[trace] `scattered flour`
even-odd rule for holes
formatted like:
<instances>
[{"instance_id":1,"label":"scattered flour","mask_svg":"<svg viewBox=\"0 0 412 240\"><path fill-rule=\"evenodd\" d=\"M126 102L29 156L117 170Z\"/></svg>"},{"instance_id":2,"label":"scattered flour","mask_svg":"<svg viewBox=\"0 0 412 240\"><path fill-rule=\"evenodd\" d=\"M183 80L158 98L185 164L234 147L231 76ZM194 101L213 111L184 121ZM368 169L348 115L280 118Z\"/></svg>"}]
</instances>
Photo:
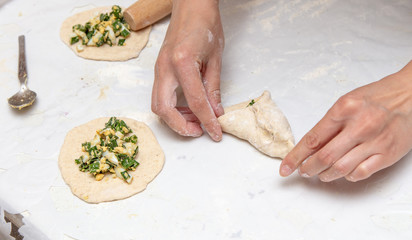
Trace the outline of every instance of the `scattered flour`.
<instances>
[{"instance_id":1,"label":"scattered flour","mask_svg":"<svg viewBox=\"0 0 412 240\"><path fill-rule=\"evenodd\" d=\"M312 80L326 75L332 70L338 69L342 64L339 62L335 62L328 65L323 65L319 67L316 68L310 72L307 73L300 77L300 79L308 81L308 80Z\"/></svg>"}]
</instances>

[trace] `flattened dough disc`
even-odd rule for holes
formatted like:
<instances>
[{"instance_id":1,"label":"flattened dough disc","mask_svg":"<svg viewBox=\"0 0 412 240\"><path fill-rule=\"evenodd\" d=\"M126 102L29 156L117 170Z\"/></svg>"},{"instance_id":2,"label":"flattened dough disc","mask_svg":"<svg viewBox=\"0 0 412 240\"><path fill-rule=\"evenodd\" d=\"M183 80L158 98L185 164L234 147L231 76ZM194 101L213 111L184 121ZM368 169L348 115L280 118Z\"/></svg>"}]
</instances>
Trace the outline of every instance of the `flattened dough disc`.
<instances>
[{"instance_id":1,"label":"flattened dough disc","mask_svg":"<svg viewBox=\"0 0 412 240\"><path fill-rule=\"evenodd\" d=\"M229 107L225 108L225 114L219 117L218 120L221 125L224 132L231 134L237 137L248 141L260 151L272 157L278 157L282 159L287 155L294 146L294 138L289 124L285 116L273 101L269 92L265 91L259 98L254 99L255 103L251 106L248 106L250 101L243 102Z\"/></svg>"},{"instance_id":2,"label":"flattened dough disc","mask_svg":"<svg viewBox=\"0 0 412 240\"><path fill-rule=\"evenodd\" d=\"M72 30L72 25L81 24L83 25L93 17L97 13L111 12L111 6L107 6L105 7L100 7L78 13L68 18L62 23L60 31L60 38L68 47L72 49L75 54L85 59L111 61L124 61L138 57L141 51L146 45L148 41L151 29L151 26L145 28L136 32L132 31L130 35L125 42L125 46L120 46L114 45L111 47L106 44L100 47L89 47L85 46L83 52L77 52L76 46L82 42L71 45L70 40L73 33Z\"/></svg>"},{"instance_id":3,"label":"flattened dough disc","mask_svg":"<svg viewBox=\"0 0 412 240\"><path fill-rule=\"evenodd\" d=\"M91 203L97 203L117 200L129 197L144 190L147 186L158 174L163 168L165 157L163 152L154 135L148 126L141 122L127 118L122 118L138 138L138 143L139 151L136 159L140 164L135 171L128 171L133 178L132 183L129 184L121 179L112 177L108 172L101 181L96 181L90 173L81 172L74 160L82 154L81 148L81 144L92 139L98 129L104 128L105 124L110 118L98 118L82 125L76 127L69 131L65 139L60 152L58 163L63 179L69 186L73 194L85 201Z\"/></svg>"}]
</instances>

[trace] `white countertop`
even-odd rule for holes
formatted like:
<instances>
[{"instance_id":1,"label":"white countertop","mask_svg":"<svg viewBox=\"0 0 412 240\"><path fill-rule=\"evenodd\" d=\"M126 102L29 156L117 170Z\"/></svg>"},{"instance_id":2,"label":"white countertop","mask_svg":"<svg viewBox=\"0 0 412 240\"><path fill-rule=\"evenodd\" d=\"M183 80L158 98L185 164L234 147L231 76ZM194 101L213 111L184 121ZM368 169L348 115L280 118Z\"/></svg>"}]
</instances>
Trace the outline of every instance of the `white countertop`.
<instances>
[{"instance_id":1,"label":"white countertop","mask_svg":"<svg viewBox=\"0 0 412 240\"><path fill-rule=\"evenodd\" d=\"M206 135L196 139L179 137L161 123L150 110L150 101L154 64L168 24L168 18L154 26L148 45L137 59L124 62L98 62L78 58L59 38L60 23L76 9L89 5L79 1L34 1L12 0L0 6L0 125L3 131L0 141L0 214L3 210L24 215L25 224L19 231L29 239L303 239L412 239L412 175L411 152L396 164L364 181L352 183L341 180L330 183L323 183L316 179L303 179L296 174L286 179L278 175L280 160L268 157L260 153L247 143L225 134L221 143L212 142ZM326 112L339 97L350 90L374 81L397 71L409 62L412 56L412 0L367 0L363 1L313 0L221 0L221 11L227 45L223 57L222 82L223 105L230 105L258 96L265 90L270 90L272 97L288 118L296 139L300 139ZM146 122L152 129L166 154L166 162L162 171L144 192L124 200L99 204L88 204L74 196L62 179L57 166L57 158L66 133L72 128L95 118L112 115L129 117ZM19 111L9 108L6 99L18 91L17 68L18 43L17 36L25 33L28 68L28 87L39 94L35 104L29 108ZM113 5L112 1L92 1L94 6ZM126 7L134 2L129 0L121 3Z\"/></svg>"}]
</instances>

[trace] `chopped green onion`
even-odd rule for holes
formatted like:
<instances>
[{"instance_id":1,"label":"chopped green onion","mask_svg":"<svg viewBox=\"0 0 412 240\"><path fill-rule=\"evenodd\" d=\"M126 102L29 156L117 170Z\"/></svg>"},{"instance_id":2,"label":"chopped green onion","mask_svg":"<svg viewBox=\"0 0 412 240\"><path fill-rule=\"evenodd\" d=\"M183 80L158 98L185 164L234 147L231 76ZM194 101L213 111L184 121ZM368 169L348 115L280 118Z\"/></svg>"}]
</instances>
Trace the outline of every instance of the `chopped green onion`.
<instances>
[{"instance_id":1,"label":"chopped green onion","mask_svg":"<svg viewBox=\"0 0 412 240\"><path fill-rule=\"evenodd\" d=\"M78 30L84 32L86 32L86 30L85 26L84 26L80 24L77 24L72 27L73 32L74 30Z\"/></svg>"},{"instance_id":2,"label":"chopped green onion","mask_svg":"<svg viewBox=\"0 0 412 240\"><path fill-rule=\"evenodd\" d=\"M98 162L95 162L89 165L89 172L94 173L95 173L99 170L100 166L100 162L96 161Z\"/></svg>"},{"instance_id":3,"label":"chopped green onion","mask_svg":"<svg viewBox=\"0 0 412 240\"><path fill-rule=\"evenodd\" d=\"M111 40L110 39L109 37L106 41L106 43L110 46L114 45L113 44Z\"/></svg>"},{"instance_id":4,"label":"chopped green onion","mask_svg":"<svg viewBox=\"0 0 412 240\"><path fill-rule=\"evenodd\" d=\"M103 45L104 44L104 40L103 35L102 38L101 36L97 42L96 41L96 46L99 47Z\"/></svg>"},{"instance_id":5,"label":"chopped green onion","mask_svg":"<svg viewBox=\"0 0 412 240\"><path fill-rule=\"evenodd\" d=\"M125 40L127 39L119 39L118 41L118 45L121 46L123 46L125 44Z\"/></svg>"},{"instance_id":6,"label":"chopped green onion","mask_svg":"<svg viewBox=\"0 0 412 240\"><path fill-rule=\"evenodd\" d=\"M120 34L124 37L126 37L130 35L130 31L125 28L125 29L122 30Z\"/></svg>"},{"instance_id":7,"label":"chopped green onion","mask_svg":"<svg viewBox=\"0 0 412 240\"><path fill-rule=\"evenodd\" d=\"M112 23L113 29L115 32L120 30L122 26L121 22L118 20L117 20Z\"/></svg>"},{"instance_id":8,"label":"chopped green onion","mask_svg":"<svg viewBox=\"0 0 412 240\"><path fill-rule=\"evenodd\" d=\"M100 16L100 20L101 22L106 21L108 21L110 18L108 14L101 13Z\"/></svg>"},{"instance_id":9,"label":"chopped green onion","mask_svg":"<svg viewBox=\"0 0 412 240\"><path fill-rule=\"evenodd\" d=\"M137 136L135 135L133 135L124 139L125 142L131 142L136 144L137 142Z\"/></svg>"},{"instance_id":10,"label":"chopped green onion","mask_svg":"<svg viewBox=\"0 0 412 240\"><path fill-rule=\"evenodd\" d=\"M92 38L95 33L95 32L94 28L93 30L88 32L86 35L87 38L90 39Z\"/></svg>"},{"instance_id":11,"label":"chopped green onion","mask_svg":"<svg viewBox=\"0 0 412 240\"><path fill-rule=\"evenodd\" d=\"M77 36L73 36L75 37L72 37L70 42L71 44L71 45L75 43L79 42L79 37Z\"/></svg>"},{"instance_id":12,"label":"chopped green onion","mask_svg":"<svg viewBox=\"0 0 412 240\"><path fill-rule=\"evenodd\" d=\"M133 154L133 158L135 158L137 156L138 152L138 146L136 146L136 147Z\"/></svg>"},{"instance_id":13,"label":"chopped green onion","mask_svg":"<svg viewBox=\"0 0 412 240\"><path fill-rule=\"evenodd\" d=\"M126 171L122 171L124 172L121 172L122 177L126 180L128 180L130 177L129 173Z\"/></svg>"},{"instance_id":14,"label":"chopped green onion","mask_svg":"<svg viewBox=\"0 0 412 240\"><path fill-rule=\"evenodd\" d=\"M86 22L85 27L86 30L89 31L90 31L92 27L90 22Z\"/></svg>"},{"instance_id":15,"label":"chopped green onion","mask_svg":"<svg viewBox=\"0 0 412 240\"><path fill-rule=\"evenodd\" d=\"M112 7L112 11L115 12L116 12L120 13L122 9L121 8L121 7L117 5L113 5Z\"/></svg>"}]
</instances>

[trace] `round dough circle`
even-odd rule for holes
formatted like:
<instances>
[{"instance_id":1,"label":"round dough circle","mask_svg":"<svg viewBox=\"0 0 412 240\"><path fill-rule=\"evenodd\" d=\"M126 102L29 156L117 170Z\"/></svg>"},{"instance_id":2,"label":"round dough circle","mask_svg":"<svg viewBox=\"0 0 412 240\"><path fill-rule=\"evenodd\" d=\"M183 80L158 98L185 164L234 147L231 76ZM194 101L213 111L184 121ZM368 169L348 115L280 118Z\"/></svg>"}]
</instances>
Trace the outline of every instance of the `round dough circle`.
<instances>
[{"instance_id":1,"label":"round dough circle","mask_svg":"<svg viewBox=\"0 0 412 240\"><path fill-rule=\"evenodd\" d=\"M92 139L96 133L96 130L103 128L109 118L98 118L82 125L76 127L68 132L61 148L58 163L63 179L69 186L73 194L85 201L91 203L97 203L117 200L129 197L144 190L147 186L158 174L162 169L164 164L165 158L164 154L154 135L148 126L141 122L127 118L118 118L124 120L138 138L139 151L136 160L140 163L135 171L129 171L129 174L133 176L133 181L129 184L118 178L113 178L111 174L106 174L104 178L100 181L96 181L90 173L80 171L75 161L82 153L81 144Z\"/></svg>"},{"instance_id":2,"label":"round dough circle","mask_svg":"<svg viewBox=\"0 0 412 240\"><path fill-rule=\"evenodd\" d=\"M77 52L76 46L82 42L71 45L70 40L73 34L72 30L72 26L78 24L84 24L92 18L97 13L111 12L111 6L107 6L105 7L100 7L78 13L68 18L62 23L60 31L60 38L66 45L72 49L75 54L85 59L111 61L125 61L138 56L143 48L145 47L148 41L151 29L151 25L145 28L136 32L132 31L129 37L127 38L124 46L113 45L111 48L109 45L105 44L100 47L89 47L85 46L83 52Z\"/></svg>"}]
</instances>

